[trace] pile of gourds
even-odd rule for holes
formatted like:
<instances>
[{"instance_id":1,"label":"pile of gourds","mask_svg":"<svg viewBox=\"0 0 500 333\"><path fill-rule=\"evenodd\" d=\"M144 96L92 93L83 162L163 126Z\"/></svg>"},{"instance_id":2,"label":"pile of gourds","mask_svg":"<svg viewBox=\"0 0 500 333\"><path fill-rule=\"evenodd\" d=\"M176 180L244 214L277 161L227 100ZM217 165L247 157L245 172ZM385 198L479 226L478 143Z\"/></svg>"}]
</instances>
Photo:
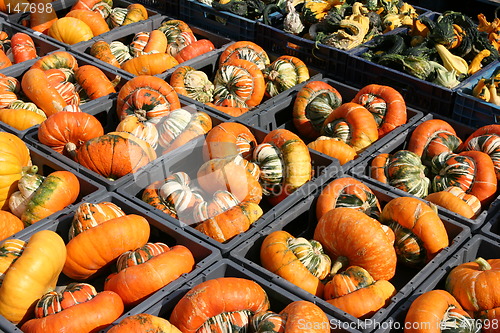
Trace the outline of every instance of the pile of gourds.
<instances>
[{"instance_id":1,"label":"pile of gourds","mask_svg":"<svg viewBox=\"0 0 500 333\"><path fill-rule=\"evenodd\" d=\"M418 296L412 303L406 315L405 322L405 327L421 327L422 331L427 327L439 327L453 329L458 329L464 332L474 332L493 333L498 332L500 317L500 295L498 291L498 280L500 276L500 258L486 260L480 257L473 261L463 263L453 268L446 277L444 290L438 289L427 291Z\"/></svg>"},{"instance_id":2,"label":"pile of gourds","mask_svg":"<svg viewBox=\"0 0 500 333\"><path fill-rule=\"evenodd\" d=\"M163 242L150 242L151 226L145 217L134 214L127 214L117 205L111 202L103 201L96 203L83 203L78 206L71 220L67 219L67 223L71 223L68 235L64 237L54 231L46 230L35 232L26 242L19 239L8 239L0 245L2 254L0 269L2 276L0 288L0 315L20 327L23 332L57 331L88 332L100 329L109 325L127 310L178 278L183 274L189 273L195 268L196 260L190 249L183 245L177 244L168 245ZM97 291L95 283L99 277L107 274L101 291ZM56 288L57 281L67 281L67 277L73 282Z\"/></svg>"},{"instance_id":3,"label":"pile of gourds","mask_svg":"<svg viewBox=\"0 0 500 333\"><path fill-rule=\"evenodd\" d=\"M378 36L370 43L365 44L368 50L361 54L361 57L385 66L399 70L423 80L429 81L447 88L453 88L466 78L480 70L486 65L498 59L499 55L497 48L487 36L471 18L459 12L447 11L433 20L424 15L415 18L409 31L401 32L397 34Z\"/></svg>"},{"instance_id":4,"label":"pile of gourds","mask_svg":"<svg viewBox=\"0 0 500 333\"><path fill-rule=\"evenodd\" d=\"M500 70L498 67L491 75L491 76L487 78L483 77L475 85L472 90L472 96L480 99L486 102L494 104L500 106L499 84L500 80Z\"/></svg>"},{"instance_id":5,"label":"pile of gourds","mask_svg":"<svg viewBox=\"0 0 500 333\"><path fill-rule=\"evenodd\" d=\"M2 171L0 175L0 214L1 218L0 239L2 240L47 217L61 210L75 202L80 194L80 181L71 171L55 171L45 175L39 173L38 166L32 164L30 152L25 143L15 135L0 131L0 140L1 144L0 155L2 162Z\"/></svg>"},{"instance_id":6,"label":"pile of gourds","mask_svg":"<svg viewBox=\"0 0 500 333\"><path fill-rule=\"evenodd\" d=\"M341 165L351 161L372 144L399 126L404 125L407 121L407 111L405 102L401 94L392 87L373 84L361 88L350 102L343 103L341 94L331 85L323 81L310 81L301 88L295 98L293 106L293 123L300 136L309 142L308 147L338 159Z\"/></svg>"},{"instance_id":7,"label":"pile of gourds","mask_svg":"<svg viewBox=\"0 0 500 333\"><path fill-rule=\"evenodd\" d=\"M413 131L405 148L391 153L381 153L371 160L369 173L372 178L432 202L468 218L473 219L495 199L498 187L498 179L500 175L499 146L500 125L490 125L479 128L463 142L457 135L454 128L446 121L438 119L432 119L419 124Z\"/></svg>"},{"instance_id":8,"label":"pile of gourds","mask_svg":"<svg viewBox=\"0 0 500 333\"><path fill-rule=\"evenodd\" d=\"M310 77L309 69L302 60L294 56L282 55L271 62L268 53L258 45L249 41L238 41L228 46L219 56L217 68L212 82L209 77L212 73L207 74L190 66L179 66L170 77L170 85L180 94L206 104L231 116L238 117L257 106L266 99L273 97L286 90L300 83L307 81Z\"/></svg>"},{"instance_id":9,"label":"pile of gourds","mask_svg":"<svg viewBox=\"0 0 500 333\"><path fill-rule=\"evenodd\" d=\"M316 202L316 216L317 220L312 239L296 237L284 230L274 231L265 237L260 248L260 262L263 267L310 293L324 299L328 303L357 318L366 319L390 303L397 290L390 280L397 277L396 268L398 264L420 269L450 244L447 229L437 213L422 200L410 197L398 197L391 199L383 206L372 190L365 184L351 177L342 177L334 180L321 190Z\"/></svg>"},{"instance_id":10,"label":"pile of gourds","mask_svg":"<svg viewBox=\"0 0 500 333\"><path fill-rule=\"evenodd\" d=\"M110 80L101 69L92 65L79 66L77 59L71 54L65 51L56 51L45 56L41 57L23 74L20 83L17 78L0 74L1 99L0 104L0 121L18 130L23 130L42 123L47 117L64 110L69 112L80 111L79 105L89 100L97 99L116 92L115 86L119 81L119 77Z\"/></svg>"},{"instance_id":11,"label":"pile of gourds","mask_svg":"<svg viewBox=\"0 0 500 333\"><path fill-rule=\"evenodd\" d=\"M278 204L312 178L312 162L308 148L298 136L287 130L281 129L272 131L265 136L262 142L258 144L254 135L244 124L225 122L214 127L207 133L203 145L203 164L190 166L195 169L195 174L190 174L181 170L151 184L142 192L142 200L165 213L194 228L200 232L222 243L230 240L235 236L247 230L264 214L259 202L264 198L272 205Z\"/></svg>"},{"instance_id":12,"label":"pile of gourds","mask_svg":"<svg viewBox=\"0 0 500 333\"><path fill-rule=\"evenodd\" d=\"M32 29L36 31L47 35L66 44L72 45L80 42L89 40L96 36L107 32L111 29L148 19L149 14L146 8L142 5L138 3L132 3L125 8L119 7L113 7L113 0L78 0L73 6L69 12L62 17L58 17L58 13L51 7L51 0L34 0L29 2L34 4L36 10L31 11L28 25Z\"/></svg>"},{"instance_id":13,"label":"pile of gourds","mask_svg":"<svg viewBox=\"0 0 500 333\"><path fill-rule=\"evenodd\" d=\"M120 41L115 41L108 43L103 40L96 41L90 48L90 54L98 59L124 70L134 75L153 75L160 74L171 68L176 66L181 63L216 49L211 41L207 39L197 39L190 27L184 22L180 20L165 20L157 29L150 31L143 31L135 33L131 43L127 45Z\"/></svg>"}]
</instances>

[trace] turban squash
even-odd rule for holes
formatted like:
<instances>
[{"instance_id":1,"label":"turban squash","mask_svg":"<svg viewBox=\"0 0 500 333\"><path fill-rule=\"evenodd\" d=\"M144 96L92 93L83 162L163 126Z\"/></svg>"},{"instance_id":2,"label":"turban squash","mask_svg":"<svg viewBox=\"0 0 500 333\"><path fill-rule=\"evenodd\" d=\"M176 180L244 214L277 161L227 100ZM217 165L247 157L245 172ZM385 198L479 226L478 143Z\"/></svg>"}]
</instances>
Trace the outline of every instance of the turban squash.
<instances>
[{"instance_id":1,"label":"turban squash","mask_svg":"<svg viewBox=\"0 0 500 333\"><path fill-rule=\"evenodd\" d=\"M20 246L13 252L18 252L13 256L16 260L9 265L3 268L7 270L2 272L5 274L0 290L0 314L5 318L15 324L30 318L32 307L35 301L48 291L53 290L56 286L57 281L63 267L66 256L66 250L63 239L55 232L48 230L42 230L33 234L24 246Z\"/></svg>"},{"instance_id":2,"label":"turban squash","mask_svg":"<svg viewBox=\"0 0 500 333\"><path fill-rule=\"evenodd\" d=\"M293 105L293 122L300 134L308 138L314 139L320 136L320 132L324 122L331 112L342 104L342 97L336 89L324 81L310 81L298 92Z\"/></svg>"},{"instance_id":3,"label":"turban squash","mask_svg":"<svg viewBox=\"0 0 500 333\"><path fill-rule=\"evenodd\" d=\"M497 179L500 179L500 125L493 124L491 125L483 126L471 134L463 144L462 147L464 151L475 150L480 151L488 154L494 163Z\"/></svg>"},{"instance_id":4,"label":"turban squash","mask_svg":"<svg viewBox=\"0 0 500 333\"><path fill-rule=\"evenodd\" d=\"M275 60L264 69L263 73L265 81L265 95L268 97L273 97L284 91L310 79L309 71L307 66L303 61L296 57L287 55L282 55Z\"/></svg>"},{"instance_id":5,"label":"turban squash","mask_svg":"<svg viewBox=\"0 0 500 333\"><path fill-rule=\"evenodd\" d=\"M204 160L223 158L239 154L246 159L252 156L253 149L257 146L256 138L247 126L234 122L225 122L216 126L209 131L206 136L203 151Z\"/></svg>"},{"instance_id":6,"label":"turban squash","mask_svg":"<svg viewBox=\"0 0 500 333\"><path fill-rule=\"evenodd\" d=\"M84 202L79 205L75 211L69 231L69 240L86 230L96 226L108 220L126 215L121 208L111 202L89 203Z\"/></svg>"},{"instance_id":7,"label":"turban squash","mask_svg":"<svg viewBox=\"0 0 500 333\"><path fill-rule=\"evenodd\" d=\"M51 291L43 295L38 301L35 306L35 312L36 318L29 320L21 326L23 332L31 333L51 331L52 332L64 331L79 332L95 332L108 326L122 314L124 310L124 305L121 299L116 293L109 291L97 292L95 288L91 285L86 283L73 283L68 285L60 292L55 291Z\"/></svg>"},{"instance_id":8,"label":"turban squash","mask_svg":"<svg viewBox=\"0 0 500 333\"><path fill-rule=\"evenodd\" d=\"M203 103L211 102L213 100L214 86L205 72L196 69L190 66L179 66L172 74L170 77L170 84L178 94L183 95L200 102Z\"/></svg>"}]
</instances>

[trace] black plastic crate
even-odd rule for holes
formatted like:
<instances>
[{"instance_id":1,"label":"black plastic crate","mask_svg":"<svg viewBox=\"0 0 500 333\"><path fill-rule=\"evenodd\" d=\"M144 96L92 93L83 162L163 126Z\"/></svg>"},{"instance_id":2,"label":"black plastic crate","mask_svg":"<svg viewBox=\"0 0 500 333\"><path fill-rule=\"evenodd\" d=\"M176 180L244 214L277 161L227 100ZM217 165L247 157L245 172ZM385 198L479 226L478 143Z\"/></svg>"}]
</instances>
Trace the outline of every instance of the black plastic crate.
<instances>
[{"instance_id":1,"label":"black plastic crate","mask_svg":"<svg viewBox=\"0 0 500 333\"><path fill-rule=\"evenodd\" d=\"M398 194L400 196L414 196L409 193L389 185L380 182L370 177L370 163L379 153L393 153L401 149L405 149L411 135L416 126L427 120L435 118L441 119L447 121L456 131L458 136L464 141L475 129L465 125L456 122L451 119L439 115L431 114L427 114L410 128L407 128L390 142L381 147L378 151L372 154L352 169L348 173L357 177L366 183L375 184L381 187ZM481 213L474 219L469 219L440 206L437 206L439 212L443 215L451 218L468 227L475 233L496 211L500 204L500 190L498 190L496 199L485 209L484 207Z\"/></svg>"},{"instance_id":2,"label":"black plastic crate","mask_svg":"<svg viewBox=\"0 0 500 333\"><path fill-rule=\"evenodd\" d=\"M240 117L241 121L255 127L270 131L279 128L285 128L299 135L300 136L292 120L293 116L293 108L296 96L306 83L302 83L294 88L282 93L279 99L273 99L262 104L259 108L261 111L250 117ZM378 150L386 143L390 142L406 129L411 127L419 120L423 117L423 112L408 107L407 112L407 123L395 129L380 139L375 142L364 151L359 154L357 158L342 165L343 170L346 172L352 168L358 163ZM350 102L355 96L359 89L347 85L329 78L323 78L319 80L327 83L336 89L342 96L343 103ZM307 144L309 141L303 138Z\"/></svg>"},{"instance_id":3,"label":"black plastic crate","mask_svg":"<svg viewBox=\"0 0 500 333\"><path fill-rule=\"evenodd\" d=\"M449 272L455 267L461 264L474 261L477 257L481 257L485 259L498 259L500 254L500 242L488 239L482 235L475 235L459 250L440 267L437 268L435 272L424 281L415 292L411 294L403 304L395 310L385 322L380 323L377 327L376 333L403 332L406 314L414 300L419 296L428 291L438 289L445 290L445 280Z\"/></svg>"},{"instance_id":4,"label":"black plastic crate","mask_svg":"<svg viewBox=\"0 0 500 333\"><path fill-rule=\"evenodd\" d=\"M442 215L439 215L449 235L450 245L441 252L421 269L416 269L398 265L395 276L390 282L395 286L397 293L391 300L388 306L378 311L371 318L364 320L359 320L335 307L318 297L298 287L261 266L260 261L260 248L266 236L277 230L285 230L295 237L303 237L307 239L312 239L317 224L316 213L316 201L321 191L317 191L283 214L271 224L254 235L250 236L241 244L230 252L230 257L244 267L255 272L267 280L275 283L287 290L304 299L316 302L328 313L359 328L362 332L371 332L374 328L375 323L380 323L412 293L420 284L452 255L470 236L470 229ZM362 181L370 188L377 197L382 206L389 201L400 196L390 191Z\"/></svg>"},{"instance_id":5,"label":"black plastic crate","mask_svg":"<svg viewBox=\"0 0 500 333\"><path fill-rule=\"evenodd\" d=\"M30 21L30 12L25 12L23 13L9 15L8 20L10 22L17 25L23 26L26 30L41 36L61 46L69 49L72 46L47 35L37 32L30 28L29 19ZM58 18L61 18L65 16L77 2L79 0L64 0L64 6L54 6L53 8L56 12ZM136 1L118 0L113 0L113 8L120 7L125 8L131 4L136 3ZM155 11L147 7L148 19L150 19L159 14ZM127 28L134 27L139 21L130 25L122 26L111 29L109 31L120 30ZM110 32L107 32L100 35L104 35ZM81 42L73 45L77 45L84 42Z\"/></svg>"},{"instance_id":6,"label":"black plastic crate","mask_svg":"<svg viewBox=\"0 0 500 333\"><path fill-rule=\"evenodd\" d=\"M70 47L71 51L78 52L91 61L99 64L105 67L117 68L105 62L90 55L90 50L93 44L101 39L109 43L118 40L127 45L131 43L135 34L142 31L146 31L149 32L158 28L162 22L173 19L173 18L161 15L157 15L148 20L136 23L133 27L121 29L114 29L107 33L95 37L89 41L78 43ZM208 31L199 28L194 25L190 25L190 27L197 39L208 39L213 43L216 49L222 48L232 42L231 40ZM133 77L134 75L121 69L117 69L124 77ZM181 65L188 65L194 62L196 62L198 57L197 57L180 64ZM207 55L218 51L214 50L206 54ZM172 68L173 70L178 67L177 66ZM156 76L161 76L161 73Z\"/></svg>"},{"instance_id":7,"label":"black plastic crate","mask_svg":"<svg viewBox=\"0 0 500 333\"><path fill-rule=\"evenodd\" d=\"M264 213L257 221L252 224L249 230L236 236L224 243L218 242L179 220L174 218L158 209L151 206L141 199L144 188L156 181L163 180L170 175L179 171L185 171L192 180L196 178L196 174L199 168L204 162L202 154L204 139L198 140L178 154L159 159L135 173L125 185L119 187L117 191L124 196L130 198L139 205L169 222L177 226L185 227L187 231L192 233L221 250L223 256L240 243L247 235L255 233L273 221L291 208L330 179L338 174L343 173L337 160L323 154L310 150L314 173L314 177L274 207L263 198L260 205ZM249 127L255 136L259 144L268 132Z\"/></svg>"},{"instance_id":8,"label":"black plastic crate","mask_svg":"<svg viewBox=\"0 0 500 333\"><path fill-rule=\"evenodd\" d=\"M475 75L457 91L457 94L453 108L452 117L456 121L475 127L481 127L487 125L500 123L500 106L482 100L473 96L472 91L481 78L490 78L496 70L500 68L500 62L496 61Z\"/></svg>"},{"instance_id":9,"label":"black plastic crate","mask_svg":"<svg viewBox=\"0 0 500 333\"><path fill-rule=\"evenodd\" d=\"M179 17L179 4L180 0L136 0L137 3L143 4L146 8L150 8L155 11L161 14L169 15L175 17Z\"/></svg>"},{"instance_id":10,"label":"black plastic crate","mask_svg":"<svg viewBox=\"0 0 500 333\"><path fill-rule=\"evenodd\" d=\"M119 77L121 77L117 70L113 70L112 68L105 68L100 66L83 57L76 53L70 51L66 51L75 57L79 66L88 65L92 65L98 68L112 81ZM11 66L5 69L2 73L7 76L15 77L21 84L22 77L38 59L36 59L23 62L23 63L18 66ZM99 106L110 98L116 97L116 93L80 104L82 111L87 112L84 110L91 110L97 106ZM12 133L23 139L28 133L28 132L38 128L39 124L24 130L18 130L0 121L0 128ZM115 88L117 92L129 78L121 78ZM21 99L30 102L30 100L22 94L17 94ZM58 51L64 51L63 49Z\"/></svg>"},{"instance_id":11,"label":"black plastic crate","mask_svg":"<svg viewBox=\"0 0 500 333\"><path fill-rule=\"evenodd\" d=\"M13 25L5 21L1 20L0 23L0 31L4 31L10 38L15 34L19 32L25 33L32 38L35 45L38 57L43 56L49 53L54 51L63 49L61 46L57 44L40 37L36 34L26 30L18 26ZM21 62L8 67L12 70L15 68L23 66L24 62ZM1 74L7 69L5 68L0 70Z\"/></svg>"},{"instance_id":12,"label":"black plastic crate","mask_svg":"<svg viewBox=\"0 0 500 333\"><path fill-rule=\"evenodd\" d=\"M228 259L224 259L209 267L200 274L174 292L162 291L136 307L119 318L113 324L115 325L125 318L140 313L146 313L164 318L168 320L173 309L178 302L187 292L200 283L217 278L228 277L242 278L254 281L260 285L265 291L268 296L271 305L270 309L275 312L279 312L292 302L301 300L300 298L244 268ZM340 321L338 319L327 314L327 316L332 332L350 332L355 333L359 331Z\"/></svg>"},{"instance_id":13,"label":"black plastic crate","mask_svg":"<svg viewBox=\"0 0 500 333\"><path fill-rule=\"evenodd\" d=\"M32 164L38 166L38 174L46 176L55 171L71 171L78 179L80 186L80 192L74 203L69 205L65 208L29 226L8 238L22 237L35 231L45 227L46 224L62 215L67 214L76 206L82 202L91 199L92 197L99 196L105 193L105 188L84 175L72 170L68 170L62 163L50 155L45 153L37 148L27 144L30 153Z\"/></svg>"},{"instance_id":14,"label":"black plastic crate","mask_svg":"<svg viewBox=\"0 0 500 333\"><path fill-rule=\"evenodd\" d=\"M184 245L191 251L195 259L195 268L190 272L183 275L147 298L152 297L157 293L173 292L186 283L197 276L203 271L215 262L220 260L220 252L179 228L166 224L155 216L150 216L148 212L139 207L127 199L115 193L106 193L83 201L91 203L98 203L106 201L114 203L121 208L127 214L135 214L145 217L148 221L151 227L150 242L163 242L169 246L178 245ZM74 209L65 212L65 215L61 215L56 219L51 219L41 228L36 231L45 230L52 230L59 234L67 245L69 231L72 221L74 213ZM88 281L99 291L103 290L104 282L105 277L111 273L111 266L99 276L94 277ZM0 316L0 328L6 332L22 332L2 316ZM57 285L62 286L75 281L61 273L59 277ZM27 240L32 236L34 232L30 232L18 237L10 237ZM125 309L130 311L131 307Z\"/></svg>"},{"instance_id":15,"label":"black plastic crate","mask_svg":"<svg viewBox=\"0 0 500 333\"><path fill-rule=\"evenodd\" d=\"M498 242L500 242L500 211L496 211L498 212L492 216L488 220L481 229L481 234L485 235L493 239Z\"/></svg>"},{"instance_id":16,"label":"black plastic crate","mask_svg":"<svg viewBox=\"0 0 500 333\"><path fill-rule=\"evenodd\" d=\"M30 129L25 138L30 145L37 147L37 148L59 160L70 168L79 172L94 180L110 191L114 191L120 186L134 180L135 174L128 174L116 180L111 180L83 166L66 156L55 151L51 148L41 143L38 139L38 128ZM115 131L119 121L116 109L117 98L116 97L94 103L83 108L81 110L94 116L101 122L105 134L111 132ZM162 155L162 148L159 146L157 150L157 161L161 160L168 159L170 155L176 154L180 151L188 150L205 138L203 137L197 138L190 142L165 155ZM180 96L182 107L190 112L203 111L194 106ZM221 118L216 115L206 112L210 117L212 121L212 125L215 126L227 120Z\"/></svg>"},{"instance_id":17,"label":"black plastic crate","mask_svg":"<svg viewBox=\"0 0 500 333\"><path fill-rule=\"evenodd\" d=\"M260 20L253 20L225 11L219 11L208 5L197 0L179 0L179 18L189 24L193 24L201 28L235 40L239 40L256 41L259 32L257 26L257 22ZM271 14L274 16L277 14Z\"/></svg>"},{"instance_id":18,"label":"black plastic crate","mask_svg":"<svg viewBox=\"0 0 500 333\"><path fill-rule=\"evenodd\" d=\"M212 113L217 114L221 117L227 119L231 118L243 121L252 117L257 114L264 113L276 101L288 95L294 88L291 88L273 97L269 98L265 96L264 97L261 103L238 117L233 117L217 109L195 100L186 97L186 99L190 101L199 108L202 108ZM222 48L210 52L185 62L180 65L183 66L190 66L206 73L208 77L212 82L219 66L219 58L226 48ZM170 84L170 79L177 67L175 67L158 76ZM322 74L313 68L309 68L310 79L308 81L321 79ZM271 62L282 55L269 52L268 48L264 48L266 52L267 52Z\"/></svg>"}]
</instances>

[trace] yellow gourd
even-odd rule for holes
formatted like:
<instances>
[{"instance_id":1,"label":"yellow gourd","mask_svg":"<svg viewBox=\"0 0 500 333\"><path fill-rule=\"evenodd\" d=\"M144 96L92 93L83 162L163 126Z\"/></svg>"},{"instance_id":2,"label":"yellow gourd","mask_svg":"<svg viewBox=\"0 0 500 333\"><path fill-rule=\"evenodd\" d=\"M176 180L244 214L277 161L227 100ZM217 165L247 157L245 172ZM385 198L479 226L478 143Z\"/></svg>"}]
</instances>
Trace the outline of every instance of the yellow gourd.
<instances>
[{"instance_id":1,"label":"yellow gourd","mask_svg":"<svg viewBox=\"0 0 500 333\"><path fill-rule=\"evenodd\" d=\"M435 47L442 61L445 68L450 71L455 70L459 75L468 73L469 66L467 62L462 58L458 56L452 54L444 45L440 44L436 44Z\"/></svg>"},{"instance_id":2,"label":"yellow gourd","mask_svg":"<svg viewBox=\"0 0 500 333\"><path fill-rule=\"evenodd\" d=\"M471 75L475 73L481 69L482 67L481 63L484 58L488 57L491 53L488 49L484 49L475 56L469 65L468 74Z\"/></svg>"}]
</instances>

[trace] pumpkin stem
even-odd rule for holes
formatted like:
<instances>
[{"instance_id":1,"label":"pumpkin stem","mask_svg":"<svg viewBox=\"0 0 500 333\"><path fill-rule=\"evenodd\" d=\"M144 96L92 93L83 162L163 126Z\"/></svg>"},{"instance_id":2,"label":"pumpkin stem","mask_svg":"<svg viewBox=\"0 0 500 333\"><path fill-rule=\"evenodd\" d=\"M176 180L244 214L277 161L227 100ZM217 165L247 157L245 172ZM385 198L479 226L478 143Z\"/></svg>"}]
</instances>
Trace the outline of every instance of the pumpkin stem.
<instances>
[{"instance_id":1,"label":"pumpkin stem","mask_svg":"<svg viewBox=\"0 0 500 333\"><path fill-rule=\"evenodd\" d=\"M76 144L72 142L67 142L64 149L66 151L70 158L74 159L76 156L76 152L77 148Z\"/></svg>"},{"instance_id":2,"label":"pumpkin stem","mask_svg":"<svg viewBox=\"0 0 500 333\"><path fill-rule=\"evenodd\" d=\"M142 109L137 109L139 110L135 110L135 114L136 114L138 120L142 122L148 121L147 120L146 111Z\"/></svg>"},{"instance_id":3,"label":"pumpkin stem","mask_svg":"<svg viewBox=\"0 0 500 333\"><path fill-rule=\"evenodd\" d=\"M26 166L22 168L22 174L36 174L38 171L38 166L36 165L32 165L30 166Z\"/></svg>"},{"instance_id":4,"label":"pumpkin stem","mask_svg":"<svg viewBox=\"0 0 500 333\"><path fill-rule=\"evenodd\" d=\"M275 70L271 70L273 71L270 71L269 76L269 80L272 81L277 80L275 79L279 76L279 72Z\"/></svg>"},{"instance_id":5,"label":"pumpkin stem","mask_svg":"<svg viewBox=\"0 0 500 333\"><path fill-rule=\"evenodd\" d=\"M473 262L476 262L478 264L481 271L491 270L491 265L484 259L480 257Z\"/></svg>"},{"instance_id":6,"label":"pumpkin stem","mask_svg":"<svg viewBox=\"0 0 500 333\"><path fill-rule=\"evenodd\" d=\"M330 271L330 275L332 276L334 275L344 267L348 266L349 262L347 257L343 256L339 256L336 260L332 265L332 267Z\"/></svg>"}]
</instances>

